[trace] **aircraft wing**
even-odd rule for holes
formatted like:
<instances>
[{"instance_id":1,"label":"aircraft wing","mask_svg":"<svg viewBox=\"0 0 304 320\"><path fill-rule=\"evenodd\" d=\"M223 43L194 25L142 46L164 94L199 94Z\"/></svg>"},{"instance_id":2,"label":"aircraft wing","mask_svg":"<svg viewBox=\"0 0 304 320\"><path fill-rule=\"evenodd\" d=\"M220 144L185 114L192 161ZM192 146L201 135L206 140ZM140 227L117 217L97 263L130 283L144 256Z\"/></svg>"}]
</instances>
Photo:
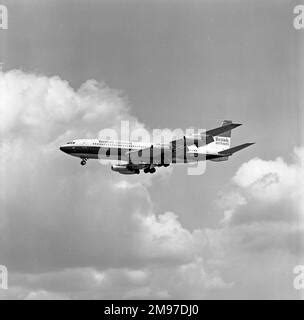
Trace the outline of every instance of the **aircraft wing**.
<instances>
[{"instance_id":1,"label":"aircraft wing","mask_svg":"<svg viewBox=\"0 0 304 320\"><path fill-rule=\"evenodd\" d=\"M184 153L185 150L187 150L187 146L195 144L198 146L202 146L210 143L214 141L214 137L210 136L205 137L204 134L196 134L192 136L184 136L181 138L172 141L167 145L152 147L145 148L138 150L130 151L125 154L129 156L129 162L136 163L172 163L172 158Z\"/></svg>"},{"instance_id":2,"label":"aircraft wing","mask_svg":"<svg viewBox=\"0 0 304 320\"><path fill-rule=\"evenodd\" d=\"M151 147L138 150L131 151L126 153L129 157L129 162L136 164L149 163L149 164L164 163L171 163L172 154L172 150L167 146L163 146L165 147Z\"/></svg>"},{"instance_id":3,"label":"aircraft wing","mask_svg":"<svg viewBox=\"0 0 304 320\"><path fill-rule=\"evenodd\" d=\"M171 141L168 145L159 147L153 147L145 148L138 150L131 151L126 153L129 157L129 162L140 164L141 163L170 163L172 159L172 156L176 156L177 154L186 150L187 146L194 145L194 144L199 147L212 143L214 140L214 136L216 136L233 129L241 125L242 124L232 123L225 124L220 127L203 132L198 134L194 134L189 136L185 136ZM231 153L231 149L224 151ZM238 151L237 150L232 152L232 153Z\"/></svg>"}]
</instances>

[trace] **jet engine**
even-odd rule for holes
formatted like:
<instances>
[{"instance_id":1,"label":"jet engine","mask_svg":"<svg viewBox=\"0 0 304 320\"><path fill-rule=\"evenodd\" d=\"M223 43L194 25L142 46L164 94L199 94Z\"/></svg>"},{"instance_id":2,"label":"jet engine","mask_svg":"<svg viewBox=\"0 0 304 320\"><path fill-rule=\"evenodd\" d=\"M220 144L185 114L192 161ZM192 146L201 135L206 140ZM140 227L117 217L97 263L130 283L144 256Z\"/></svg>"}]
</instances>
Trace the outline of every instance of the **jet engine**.
<instances>
[{"instance_id":1,"label":"jet engine","mask_svg":"<svg viewBox=\"0 0 304 320\"><path fill-rule=\"evenodd\" d=\"M128 165L122 165L118 164L116 165L112 165L111 168L112 170L121 174L138 174L140 173L139 169L136 169Z\"/></svg>"}]
</instances>

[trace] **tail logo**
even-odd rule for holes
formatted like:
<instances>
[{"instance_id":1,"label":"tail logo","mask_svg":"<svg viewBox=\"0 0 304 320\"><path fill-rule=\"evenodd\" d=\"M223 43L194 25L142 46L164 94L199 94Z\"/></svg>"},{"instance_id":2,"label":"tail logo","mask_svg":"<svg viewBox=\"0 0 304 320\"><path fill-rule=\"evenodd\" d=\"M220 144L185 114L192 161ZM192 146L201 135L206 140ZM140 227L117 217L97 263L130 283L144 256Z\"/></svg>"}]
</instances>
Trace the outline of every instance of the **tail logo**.
<instances>
[{"instance_id":1,"label":"tail logo","mask_svg":"<svg viewBox=\"0 0 304 320\"><path fill-rule=\"evenodd\" d=\"M226 137L216 136L215 139L215 143L218 144L225 145L229 146L230 144L230 139Z\"/></svg>"}]
</instances>

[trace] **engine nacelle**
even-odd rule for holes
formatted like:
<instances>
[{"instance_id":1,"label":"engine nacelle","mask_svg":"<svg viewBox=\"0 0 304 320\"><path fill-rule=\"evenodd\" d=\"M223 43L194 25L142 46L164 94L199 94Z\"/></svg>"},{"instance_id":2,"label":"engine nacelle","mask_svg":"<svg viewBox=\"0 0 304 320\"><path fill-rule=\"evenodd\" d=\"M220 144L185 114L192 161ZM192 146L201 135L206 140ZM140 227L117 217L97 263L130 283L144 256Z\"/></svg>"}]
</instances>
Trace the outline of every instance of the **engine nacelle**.
<instances>
[{"instance_id":1,"label":"engine nacelle","mask_svg":"<svg viewBox=\"0 0 304 320\"><path fill-rule=\"evenodd\" d=\"M112 165L111 168L112 170L121 174L137 174L136 170L135 170L131 167L127 165L121 165L117 164L119 165Z\"/></svg>"}]
</instances>

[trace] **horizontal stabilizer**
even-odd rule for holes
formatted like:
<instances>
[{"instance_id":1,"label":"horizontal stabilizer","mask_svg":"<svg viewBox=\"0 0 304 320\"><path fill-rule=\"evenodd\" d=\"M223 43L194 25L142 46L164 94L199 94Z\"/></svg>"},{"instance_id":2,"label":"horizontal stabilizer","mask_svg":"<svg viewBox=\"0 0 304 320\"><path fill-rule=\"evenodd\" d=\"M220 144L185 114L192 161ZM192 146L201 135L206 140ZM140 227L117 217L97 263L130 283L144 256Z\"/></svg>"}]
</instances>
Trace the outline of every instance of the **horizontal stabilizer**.
<instances>
[{"instance_id":1,"label":"horizontal stabilizer","mask_svg":"<svg viewBox=\"0 0 304 320\"><path fill-rule=\"evenodd\" d=\"M230 123L217 128L206 131L205 135L206 134L208 136L217 136L223 133L233 129L241 125L242 124L234 123Z\"/></svg>"},{"instance_id":2,"label":"horizontal stabilizer","mask_svg":"<svg viewBox=\"0 0 304 320\"><path fill-rule=\"evenodd\" d=\"M230 158L227 156L222 156L217 158L211 159L209 160L216 162L226 161Z\"/></svg>"},{"instance_id":3,"label":"horizontal stabilizer","mask_svg":"<svg viewBox=\"0 0 304 320\"><path fill-rule=\"evenodd\" d=\"M226 156L232 155L232 154L241 150L254 144L255 143L246 143L241 145L240 145L218 152L221 156L222 155Z\"/></svg>"}]
</instances>

